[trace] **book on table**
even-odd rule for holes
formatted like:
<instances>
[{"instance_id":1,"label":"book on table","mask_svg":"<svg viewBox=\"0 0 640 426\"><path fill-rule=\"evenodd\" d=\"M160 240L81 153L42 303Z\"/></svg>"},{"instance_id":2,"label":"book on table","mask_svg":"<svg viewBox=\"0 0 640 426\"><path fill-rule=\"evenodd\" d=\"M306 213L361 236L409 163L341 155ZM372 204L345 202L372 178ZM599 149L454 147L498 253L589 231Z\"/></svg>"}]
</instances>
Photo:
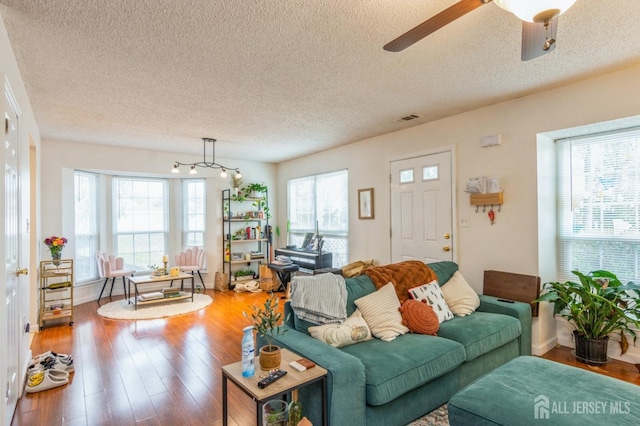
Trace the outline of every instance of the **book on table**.
<instances>
[{"instance_id":1,"label":"book on table","mask_svg":"<svg viewBox=\"0 0 640 426\"><path fill-rule=\"evenodd\" d=\"M164 293L160 292L161 291L158 291L154 292L144 293L139 296L141 300L145 301L150 300L160 299L165 297Z\"/></svg>"}]
</instances>

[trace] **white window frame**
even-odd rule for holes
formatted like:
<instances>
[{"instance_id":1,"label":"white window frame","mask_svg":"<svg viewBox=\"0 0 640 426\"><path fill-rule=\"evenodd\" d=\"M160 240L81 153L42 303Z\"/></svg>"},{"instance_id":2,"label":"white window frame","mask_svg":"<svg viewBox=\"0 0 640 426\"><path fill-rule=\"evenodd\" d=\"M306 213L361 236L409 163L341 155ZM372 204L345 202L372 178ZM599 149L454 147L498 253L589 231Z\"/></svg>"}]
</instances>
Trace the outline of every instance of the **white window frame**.
<instances>
[{"instance_id":1,"label":"white window frame","mask_svg":"<svg viewBox=\"0 0 640 426\"><path fill-rule=\"evenodd\" d=\"M183 229L182 234L183 248L198 246L203 247L206 240L206 181L205 179L182 179L182 196L184 208L183 211ZM200 189L195 188L197 185L201 185ZM196 233L200 237L195 237Z\"/></svg>"},{"instance_id":2,"label":"white window frame","mask_svg":"<svg viewBox=\"0 0 640 426\"><path fill-rule=\"evenodd\" d=\"M99 178L98 174L75 170L74 175L74 214L75 250L74 261L75 284L81 284L99 279L95 255L100 246L99 211Z\"/></svg>"},{"instance_id":3,"label":"white window frame","mask_svg":"<svg viewBox=\"0 0 640 426\"><path fill-rule=\"evenodd\" d=\"M168 206L169 200L168 179L117 176L113 178L112 204L113 242L114 252L124 259L126 265L140 271L148 270L151 265L159 266L164 255L168 254L169 224ZM135 212L145 212L145 209L141 208L146 203L153 204L155 198L147 195L140 197L130 197L129 208L121 209L126 197L125 196L120 204L119 185L128 182L133 185L156 184L162 184L161 211L162 217L160 222L151 220L151 215L154 209L146 210L145 217L141 220L131 219L132 223L128 228L120 229L119 220L120 215L129 214L135 217ZM131 238L130 251L125 248L122 243L123 236ZM140 224L153 225L148 228Z\"/></svg>"},{"instance_id":4,"label":"white window frame","mask_svg":"<svg viewBox=\"0 0 640 426\"><path fill-rule=\"evenodd\" d=\"M320 234L325 242L324 250L333 252L333 267L341 267L348 262L349 234L349 208L348 185L348 170L342 170L293 179L287 181L287 199L289 223L288 228L288 243L300 247L307 233ZM340 214L344 217L335 220L330 213L320 211L322 204L318 194L326 190L339 191L343 192L345 210ZM344 188L336 189L335 187L319 188L318 183L333 176L344 176ZM308 192L303 200L292 200L296 195L294 189L295 185L308 185ZM296 206L303 206L307 203L309 207L303 214L307 218L298 221L294 216ZM331 247L332 241L345 248L343 252ZM345 228L335 227L336 223L345 222ZM341 196L337 192L335 196Z\"/></svg>"},{"instance_id":5,"label":"white window frame","mask_svg":"<svg viewBox=\"0 0 640 426\"><path fill-rule=\"evenodd\" d=\"M571 270L578 270L584 273L600 269L608 270L616 274L621 281L637 281L640 277L640 128L560 140L556 140L558 185L557 226L557 280L576 280Z\"/></svg>"}]
</instances>

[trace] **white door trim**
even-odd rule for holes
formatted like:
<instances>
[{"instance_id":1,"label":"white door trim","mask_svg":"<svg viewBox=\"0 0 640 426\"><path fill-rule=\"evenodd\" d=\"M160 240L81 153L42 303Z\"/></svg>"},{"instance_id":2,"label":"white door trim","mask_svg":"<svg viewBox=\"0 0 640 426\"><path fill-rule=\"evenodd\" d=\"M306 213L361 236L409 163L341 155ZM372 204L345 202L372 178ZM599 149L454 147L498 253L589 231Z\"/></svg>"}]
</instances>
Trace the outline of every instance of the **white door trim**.
<instances>
[{"instance_id":1,"label":"white door trim","mask_svg":"<svg viewBox=\"0 0 640 426\"><path fill-rule=\"evenodd\" d=\"M452 257L454 262L458 263L458 255L459 249L457 233L458 229L457 222L457 153L455 144L450 144L432 148L428 148L424 150L387 157L387 174L389 178L387 181L387 188L389 200L392 200L391 187L391 170L392 162L430 155L448 152L451 154L451 216L453 235L453 244L454 248ZM388 217L392 218L391 205L391 201L388 206ZM392 238L390 236L389 240L389 253L391 253ZM389 222L388 235L391 236L391 222Z\"/></svg>"}]
</instances>

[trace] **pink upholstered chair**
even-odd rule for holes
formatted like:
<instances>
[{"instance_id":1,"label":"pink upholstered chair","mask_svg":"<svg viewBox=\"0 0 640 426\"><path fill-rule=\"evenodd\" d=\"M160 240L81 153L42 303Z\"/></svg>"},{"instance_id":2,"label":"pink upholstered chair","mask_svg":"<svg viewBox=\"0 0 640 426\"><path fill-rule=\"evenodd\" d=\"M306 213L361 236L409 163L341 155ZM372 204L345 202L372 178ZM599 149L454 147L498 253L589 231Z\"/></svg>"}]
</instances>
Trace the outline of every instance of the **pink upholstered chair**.
<instances>
[{"instance_id":1,"label":"pink upholstered chair","mask_svg":"<svg viewBox=\"0 0 640 426\"><path fill-rule=\"evenodd\" d=\"M194 247L186 250L175 256L175 266L179 267L181 272L186 272L193 275L197 272L203 287L206 290L200 271L204 268L205 252L201 247Z\"/></svg>"},{"instance_id":2,"label":"pink upholstered chair","mask_svg":"<svg viewBox=\"0 0 640 426\"><path fill-rule=\"evenodd\" d=\"M124 269L124 259L120 257L116 257L112 255L108 255L99 251L96 254L96 259L100 278L105 278L105 280L97 302L99 303L108 281L112 279L109 297L111 296L116 278L122 277L123 283L123 289L125 297L127 296L125 277L135 274L135 270Z\"/></svg>"}]
</instances>

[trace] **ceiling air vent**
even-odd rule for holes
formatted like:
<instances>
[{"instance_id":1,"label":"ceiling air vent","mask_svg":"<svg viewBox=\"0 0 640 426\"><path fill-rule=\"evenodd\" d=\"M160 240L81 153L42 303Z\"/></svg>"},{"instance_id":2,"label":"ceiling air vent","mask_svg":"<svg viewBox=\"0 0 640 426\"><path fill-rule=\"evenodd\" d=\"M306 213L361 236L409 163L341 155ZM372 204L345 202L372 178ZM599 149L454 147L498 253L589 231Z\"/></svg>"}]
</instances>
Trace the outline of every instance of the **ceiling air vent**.
<instances>
[{"instance_id":1,"label":"ceiling air vent","mask_svg":"<svg viewBox=\"0 0 640 426\"><path fill-rule=\"evenodd\" d=\"M415 114L411 114L406 116L398 118L393 121L398 122L406 122L411 121L415 119L422 117L420 116Z\"/></svg>"}]
</instances>

